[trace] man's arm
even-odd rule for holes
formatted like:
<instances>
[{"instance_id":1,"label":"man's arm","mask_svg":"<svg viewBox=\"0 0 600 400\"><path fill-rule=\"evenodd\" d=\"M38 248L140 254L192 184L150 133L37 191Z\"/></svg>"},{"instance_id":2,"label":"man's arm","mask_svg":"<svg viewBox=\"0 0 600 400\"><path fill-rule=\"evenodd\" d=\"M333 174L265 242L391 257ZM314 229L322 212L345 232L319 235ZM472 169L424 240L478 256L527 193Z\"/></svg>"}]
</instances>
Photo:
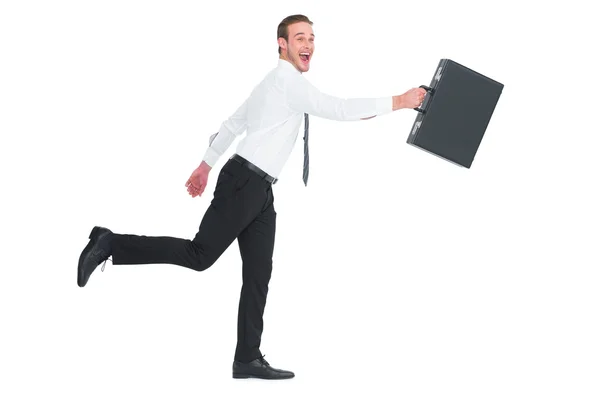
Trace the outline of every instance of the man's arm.
<instances>
[{"instance_id":1,"label":"man's arm","mask_svg":"<svg viewBox=\"0 0 600 400\"><path fill-rule=\"evenodd\" d=\"M405 98L406 94L402 95L400 95L392 96L392 111L396 111L396 110L409 107L406 104L406 100ZM363 118L360 119L362 120L367 120L376 117L376 115L374 115L369 117Z\"/></svg>"},{"instance_id":2,"label":"man's arm","mask_svg":"<svg viewBox=\"0 0 600 400\"><path fill-rule=\"evenodd\" d=\"M212 168L218 160L230 146L235 141L236 137L241 135L247 128L247 108L248 98L228 119L223 122L218 132L212 135L209 140L209 146L203 158L203 162Z\"/></svg>"},{"instance_id":3,"label":"man's arm","mask_svg":"<svg viewBox=\"0 0 600 400\"><path fill-rule=\"evenodd\" d=\"M332 120L347 121L352 121L371 118L375 116L384 114L400 108L401 101L400 96L393 96L374 98L355 98L345 99L333 96L323 93L302 76L295 76L286 84L286 97L289 108L298 112L302 112Z\"/></svg>"}]
</instances>

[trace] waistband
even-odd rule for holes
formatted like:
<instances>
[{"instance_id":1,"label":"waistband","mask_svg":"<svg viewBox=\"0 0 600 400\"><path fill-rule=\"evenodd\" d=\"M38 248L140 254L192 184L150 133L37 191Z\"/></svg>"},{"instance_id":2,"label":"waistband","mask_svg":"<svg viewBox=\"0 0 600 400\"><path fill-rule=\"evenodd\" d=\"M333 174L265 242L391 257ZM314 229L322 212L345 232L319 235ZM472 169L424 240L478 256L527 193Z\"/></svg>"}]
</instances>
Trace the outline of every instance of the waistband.
<instances>
[{"instance_id":1,"label":"waistband","mask_svg":"<svg viewBox=\"0 0 600 400\"><path fill-rule=\"evenodd\" d=\"M255 165L249 161L237 154L235 154L229 159L237 162L256 173L263 179L272 184L276 183L278 179L271 176Z\"/></svg>"}]
</instances>

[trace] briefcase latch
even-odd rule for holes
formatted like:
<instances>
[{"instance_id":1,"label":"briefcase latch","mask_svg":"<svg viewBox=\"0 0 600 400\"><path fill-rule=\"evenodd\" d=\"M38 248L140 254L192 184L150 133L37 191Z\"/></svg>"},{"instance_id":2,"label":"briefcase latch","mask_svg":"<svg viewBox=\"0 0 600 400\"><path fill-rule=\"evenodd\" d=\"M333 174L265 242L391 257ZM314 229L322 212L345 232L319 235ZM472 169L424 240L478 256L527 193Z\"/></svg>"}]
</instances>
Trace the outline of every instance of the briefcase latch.
<instances>
[{"instance_id":1,"label":"briefcase latch","mask_svg":"<svg viewBox=\"0 0 600 400\"><path fill-rule=\"evenodd\" d=\"M420 128L422 121L419 121L415 123L413 129L411 133L411 135L415 135L417 130Z\"/></svg>"}]
</instances>

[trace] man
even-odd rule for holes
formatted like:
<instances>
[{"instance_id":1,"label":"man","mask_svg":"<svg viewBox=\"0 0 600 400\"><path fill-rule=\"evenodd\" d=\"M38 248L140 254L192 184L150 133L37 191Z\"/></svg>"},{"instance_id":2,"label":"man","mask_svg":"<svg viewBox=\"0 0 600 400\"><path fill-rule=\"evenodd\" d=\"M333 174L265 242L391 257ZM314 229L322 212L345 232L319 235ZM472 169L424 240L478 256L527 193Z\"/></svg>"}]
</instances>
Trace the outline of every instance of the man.
<instances>
[{"instance_id":1,"label":"man","mask_svg":"<svg viewBox=\"0 0 600 400\"><path fill-rule=\"evenodd\" d=\"M191 197L201 196L206 188L210 171L234 140L247 130L247 134L238 145L235 154L224 165L218 175L213 198L200 224L199 229L193 240L168 237L152 237L124 234L115 234L106 228L94 227L89 237L90 241L81 254L78 269L78 285L84 287L96 267L112 255L112 264L143 264L162 263L175 264L199 271L208 269L237 238L243 264L243 278L238 311L237 342L233 365L233 378L249 378L281 379L294 377L294 372L272 368L261 354L260 347L263 324L263 316L271 274L275 235L276 215L272 188L294 146L303 117L305 129L305 156L303 179L306 185L308 176L308 161L307 142L308 114L335 120L362 120L403 108L413 108L421 104L426 90L413 88L402 95L368 99L341 99L321 93L304 78L303 73L308 71L315 49L312 22L304 15L292 15L282 20L278 27L277 37L279 58L277 67L270 71L232 116L221 124L220 131L210 137L209 146L199 167L195 169L185 184Z\"/></svg>"}]
</instances>

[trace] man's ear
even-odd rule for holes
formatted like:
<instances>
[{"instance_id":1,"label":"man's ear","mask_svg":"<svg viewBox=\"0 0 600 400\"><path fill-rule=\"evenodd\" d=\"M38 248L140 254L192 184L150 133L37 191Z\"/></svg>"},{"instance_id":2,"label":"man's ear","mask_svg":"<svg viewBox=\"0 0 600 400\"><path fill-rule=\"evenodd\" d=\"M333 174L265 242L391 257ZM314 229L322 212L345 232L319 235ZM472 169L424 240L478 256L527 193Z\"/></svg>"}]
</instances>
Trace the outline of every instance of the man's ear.
<instances>
[{"instance_id":1,"label":"man's ear","mask_svg":"<svg viewBox=\"0 0 600 400\"><path fill-rule=\"evenodd\" d=\"M278 43L280 47L282 50L286 50L287 43L285 39L281 37L279 38L278 39Z\"/></svg>"}]
</instances>

